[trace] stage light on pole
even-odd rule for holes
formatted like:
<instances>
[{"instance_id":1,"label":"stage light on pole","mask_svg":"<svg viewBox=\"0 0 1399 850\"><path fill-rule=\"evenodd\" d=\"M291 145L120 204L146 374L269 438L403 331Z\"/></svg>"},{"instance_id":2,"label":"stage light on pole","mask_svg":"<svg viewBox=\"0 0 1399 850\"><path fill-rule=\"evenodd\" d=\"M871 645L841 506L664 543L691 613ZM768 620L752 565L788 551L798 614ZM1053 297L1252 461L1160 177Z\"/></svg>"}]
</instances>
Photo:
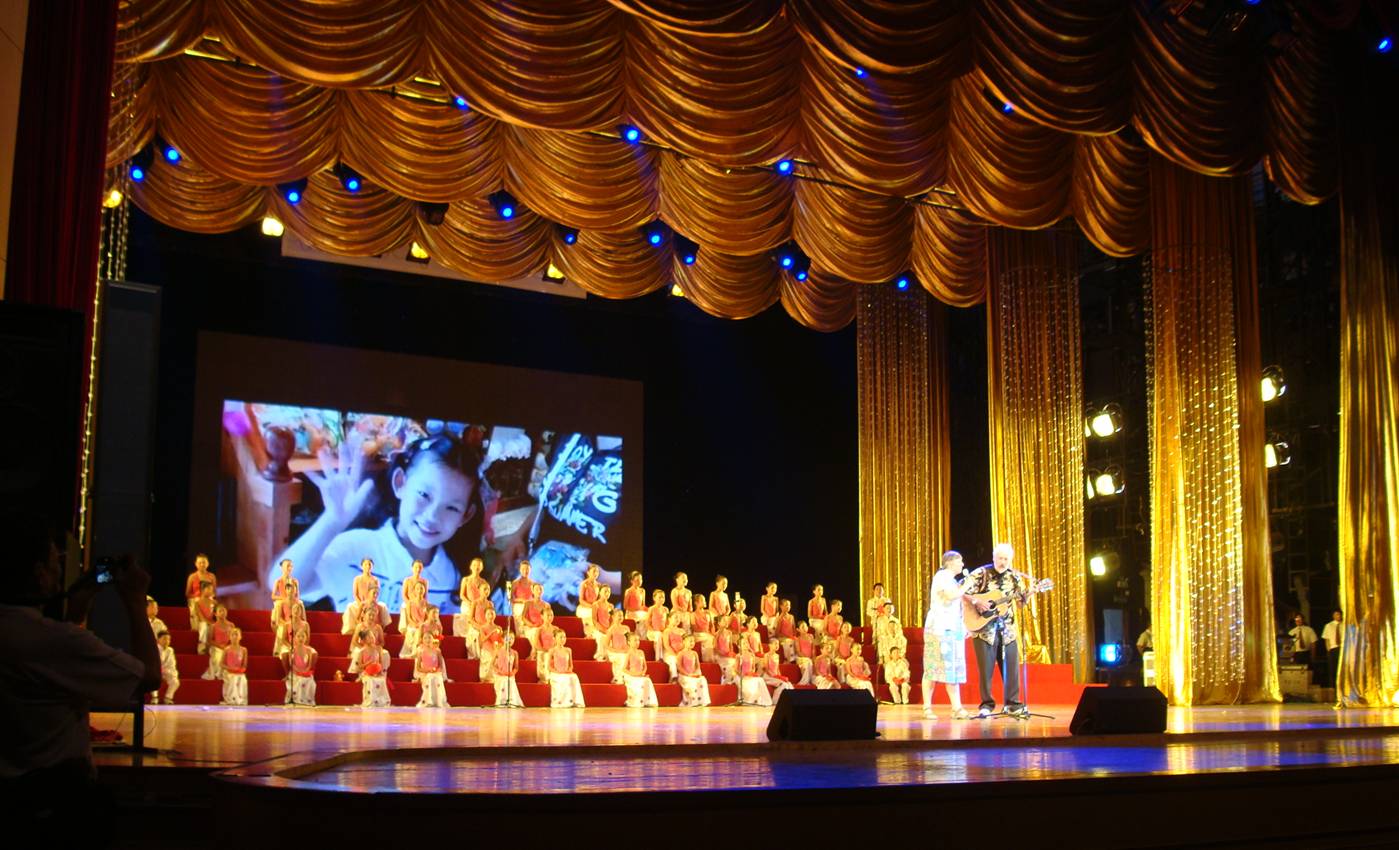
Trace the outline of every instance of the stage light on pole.
<instances>
[{"instance_id":1,"label":"stage light on pole","mask_svg":"<svg viewBox=\"0 0 1399 850\"><path fill-rule=\"evenodd\" d=\"M268 215L263 218L261 222L261 231L263 235L271 237L281 237L284 232L284 226L282 222L274 216Z\"/></svg>"},{"instance_id":2,"label":"stage light on pole","mask_svg":"<svg viewBox=\"0 0 1399 850\"><path fill-rule=\"evenodd\" d=\"M332 172L338 179L343 187L347 192L354 193L358 192L362 186L363 182L361 176L353 169L343 163L338 163L333 167Z\"/></svg>"},{"instance_id":3,"label":"stage light on pole","mask_svg":"<svg viewBox=\"0 0 1399 850\"><path fill-rule=\"evenodd\" d=\"M1110 403L1100 407L1088 409L1085 418L1085 437L1095 436L1101 438L1107 438L1121 431L1124 424L1124 417L1122 409L1117 403Z\"/></svg>"},{"instance_id":4,"label":"stage light on pole","mask_svg":"<svg viewBox=\"0 0 1399 850\"><path fill-rule=\"evenodd\" d=\"M679 258L684 265L693 265L696 261L700 248L700 246L695 242L678 233L673 236L673 243L675 256Z\"/></svg>"},{"instance_id":5,"label":"stage light on pole","mask_svg":"<svg viewBox=\"0 0 1399 850\"><path fill-rule=\"evenodd\" d=\"M1264 447L1264 454L1265 468L1270 469L1290 464L1291 460L1289 443L1278 440L1266 443Z\"/></svg>"},{"instance_id":6,"label":"stage light on pole","mask_svg":"<svg viewBox=\"0 0 1399 850\"><path fill-rule=\"evenodd\" d=\"M556 230L561 240L567 245L571 245L576 243L579 232L577 228L570 227L560 224L555 224Z\"/></svg>"},{"instance_id":7,"label":"stage light on pole","mask_svg":"<svg viewBox=\"0 0 1399 850\"><path fill-rule=\"evenodd\" d=\"M1094 481L1094 488L1098 497L1108 497L1120 494L1125 490L1125 482L1120 467L1112 466L1098 474Z\"/></svg>"},{"instance_id":8,"label":"stage light on pole","mask_svg":"<svg viewBox=\"0 0 1399 850\"><path fill-rule=\"evenodd\" d=\"M1262 371L1261 384L1261 397L1265 403L1270 402L1286 393L1287 386L1284 373L1281 367L1276 365L1271 365Z\"/></svg>"},{"instance_id":9,"label":"stage light on pole","mask_svg":"<svg viewBox=\"0 0 1399 850\"><path fill-rule=\"evenodd\" d=\"M793 160L789 159L781 159L775 164L774 168L777 174L786 175L792 172L794 165Z\"/></svg>"},{"instance_id":10,"label":"stage light on pole","mask_svg":"<svg viewBox=\"0 0 1399 850\"><path fill-rule=\"evenodd\" d=\"M1107 560L1105 556L1101 554L1094 554L1089 561L1089 573L1095 577L1102 577L1106 575L1107 571Z\"/></svg>"},{"instance_id":11,"label":"stage light on pole","mask_svg":"<svg viewBox=\"0 0 1399 850\"><path fill-rule=\"evenodd\" d=\"M642 136L640 129L633 125L624 124L619 126L618 130L620 138L629 143L637 143L641 140Z\"/></svg>"},{"instance_id":12,"label":"stage light on pole","mask_svg":"<svg viewBox=\"0 0 1399 850\"><path fill-rule=\"evenodd\" d=\"M518 204L511 194L504 190L498 190L487 197L500 219L512 219L518 213Z\"/></svg>"},{"instance_id":13,"label":"stage light on pole","mask_svg":"<svg viewBox=\"0 0 1399 850\"><path fill-rule=\"evenodd\" d=\"M308 184L307 178L302 178L298 180L278 184L277 188L284 198L289 204L296 205L302 200L306 191Z\"/></svg>"},{"instance_id":14,"label":"stage light on pole","mask_svg":"<svg viewBox=\"0 0 1399 850\"><path fill-rule=\"evenodd\" d=\"M121 205L124 196L120 189L113 187L104 195L102 206L107 209L113 209Z\"/></svg>"}]
</instances>

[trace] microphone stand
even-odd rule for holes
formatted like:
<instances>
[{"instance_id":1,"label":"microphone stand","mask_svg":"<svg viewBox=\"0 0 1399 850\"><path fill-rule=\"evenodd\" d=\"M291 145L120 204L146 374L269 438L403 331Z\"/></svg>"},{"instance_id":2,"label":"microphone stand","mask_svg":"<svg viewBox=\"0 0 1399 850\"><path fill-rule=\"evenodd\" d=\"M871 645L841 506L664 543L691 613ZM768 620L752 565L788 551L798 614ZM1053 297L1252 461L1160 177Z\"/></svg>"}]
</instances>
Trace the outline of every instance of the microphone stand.
<instances>
[{"instance_id":1,"label":"microphone stand","mask_svg":"<svg viewBox=\"0 0 1399 850\"><path fill-rule=\"evenodd\" d=\"M507 621L506 634L514 634L517 641L520 636L514 631L513 600L513 584L507 581L506 586L506 617ZM518 705L507 684L505 704L493 703L491 707L496 709L505 708L514 708L521 709L525 708L522 697ZM509 651L514 650L514 640L509 646L502 645L502 650ZM517 659L516 679L519 672ZM492 680L494 683L494 671L492 671ZM478 660L480 654L478 645Z\"/></svg>"}]
</instances>

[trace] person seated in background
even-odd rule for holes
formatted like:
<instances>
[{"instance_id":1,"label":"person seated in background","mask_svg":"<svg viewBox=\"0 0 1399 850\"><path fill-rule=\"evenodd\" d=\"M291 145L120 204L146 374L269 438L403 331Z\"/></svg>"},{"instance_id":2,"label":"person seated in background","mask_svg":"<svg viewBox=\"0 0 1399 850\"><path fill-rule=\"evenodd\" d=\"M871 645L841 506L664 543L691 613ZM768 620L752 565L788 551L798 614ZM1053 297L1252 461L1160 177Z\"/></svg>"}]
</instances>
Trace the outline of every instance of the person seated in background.
<instances>
[{"instance_id":1,"label":"person seated in background","mask_svg":"<svg viewBox=\"0 0 1399 850\"><path fill-rule=\"evenodd\" d=\"M628 648L625 665L625 683L627 691L626 707L657 707L658 703L654 685L648 674L648 661L645 654L640 648L640 636L634 632L627 635Z\"/></svg>"},{"instance_id":2,"label":"person seated in background","mask_svg":"<svg viewBox=\"0 0 1399 850\"><path fill-rule=\"evenodd\" d=\"M770 581L766 586L764 595L760 598L759 613L760 624L766 629L770 636L775 632L777 620L780 613L780 601L777 594L778 585Z\"/></svg>"},{"instance_id":3,"label":"person seated in background","mask_svg":"<svg viewBox=\"0 0 1399 850\"><path fill-rule=\"evenodd\" d=\"M797 622L795 617L791 612L791 601L787 599L780 600L779 613L775 622L775 629L769 633L778 639L786 663L795 663L796 655Z\"/></svg>"},{"instance_id":4,"label":"person seated in background","mask_svg":"<svg viewBox=\"0 0 1399 850\"><path fill-rule=\"evenodd\" d=\"M727 592L728 580L724 575L717 575L715 589L709 594L708 607L712 618L725 618L731 611L729 596Z\"/></svg>"},{"instance_id":5,"label":"person seated in background","mask_svg":"<svg viewBox=\"0 0 1399 850\"><path fill-rule=\"evenodd\" d=\"M873 587L872 595L866 602L865 621L866 625L878 627L885 618L893 616L894 608L892 601L886 594L882 583L876 583Z\"/></svg>"},{"instance_id":6,"label":"person seated in background","mask_svg":"<svg viewBox=\"0 0 1399 850\"><path fill-rule=\"evenodd\" d=\"M824 633L824 622L828 612L827 600L823 597L824 591L823 585L817 584L812 587L812 597L808 602L807 621L813 634L820 640Z\"/></svg>"},{"instance_id":7,"label":"person seated in background","mask_svg":"<svg viewBox=\"0 0 1399 850\"><path fill-rule=\"evenodd\" d=\"M693 593L687 586L689 577L683 572L677 572L674 577L675 585L670 592L670 597L672 616L679 616L681 625L688 633L692 607Z\"/></svg>"},{"instance_id":8,"label":"person seated in background","mask_svg":"<svg viewBox=\"0 0 1399 850\"><path fill-rule=\"evenodd\" d=\"M379 708L391 706L391 700L387 683L387 675L391 660L391 655L378 644L373 633L362 636L363 645L356 659L351 665L350 672L358 674L362 687L362 695L361 708Z\"/></svg>"},{"instance_id":9,"label":"person seated in background","mask_svg":"<svg viewBox=\"0 0 1399 850\"><path fill-rule=\"evenodd\" d=\"M842 632L842 628L846 623L842 614L843 604L841 600L831 600L829 610L824 620L822 639L826 642L833 642L839 639Z\"/></svg>"},{"instance_id":10,"label":"person seated in background","mask_svg":"<svg viewBox=\"0 0 1399 850\"><path fill-rule=\"evenodd\" d=\"M642 575L634 570L629 577L629 586L625 591L623 597L623 609L626 620L638 623L644 622L647 609L645 589L642 585Z\"/></svg>"},{"instance_id":11,"label":"person seated in background","mask_svg":"<svg viewBox=\"0 0 1399 850\"><path fill-rule=\"evenodd\" d=\"M405 582L405 602L401 610L398 627L404 638L399 655L403 658L412 658L417 649L422 627L428 617L429 604L425 596L424 584L419 583L409 584Z\"/></svg>"},{"instance_id":12,"label":"person seated in background","mask_svg":"<svg viewBox=\"0 0 1399 850\"><path fill-rule=\"evenodd\" d=\"M701 660L706 663L714 663L714 647L713 620L706 605L705 598L702 594L696 594L694 598L694 608L691 618L691 635L695 640L696 651L700 654Z\"/></svg>"},{"instance_id":13,"label":"person seated in background","mask_svg":"<svg viewBox=\"0 0 1399 850\"><path fill-rule=\"evenodd\" d=\"M439 648L439 637L435 635L424 635L414 659L414 679L420 684L421 694L417 708L446 708L450 707L446 697L445 684L445 660Z\"/></svg>"},{"instance_id":14,"label":"person seated in background","mask_svg":"<svg viewBox=\"0 0 1399 850\"><path fill-rule=\"evenodd\" d=\"M738 643L735 633L727 627L720 627L715 637L715 657L720 669L720 684L728 685L737 683Z\"/></svg>"},{"instance_id":15,"label":"person seated in background","mask_svg":"<svg viewBox=\"0 0 1399 850\"><path fill-rule=\"evenodd\" d=\"M610 589L604 585L600 589L592 610L592 620L585 625L585 634L594 638L595 646L593 660L600 661L608 660L607 652L608 638L608 633L614 620L620 621L610 601ZM591 632L586 631L591 626Z\"/></svg>"},{"instance_id":16,"label":"person seated in background","mask_svg":"<svg viewBox=\"0 0 1399 850\"><path fill-rule=\"evenodd\" d=\"M794 642L795 650L795 661L801 673L798 684L804 685L813 684L812 679L815 659L817 654L817 643L808 626L807 622L803 621L798 624L796 637Z\"/></svg>"},{"instance_id":17,"label":"person seated in background","mask_svg":"<svg viewBox=\"0 0 1399 850\"><path fill-rule=\"evenodd\" d=\"M592 630L593 607L598 600L600 587L598 579L599 571L599 565L588 563L584 577L578 588L578 603L575 609L575 614L582 622L584 634L591 634Z\"/></svg>"},{"instance_id":18,"label":"person seated in background","mask_svg":"<svg viewBox=\"0 0 1399 850\"><path fill-rule=\"evenodd\" d=\"M746 642L742 647L738 658L739 694L740 705L769 706L773 703L763 676L760 657L751 651Z\"/></svg>"},{"instance_id":19,"label":"person seated in background","mask_svg":"<svg viewBox=\"0 0 1399 850\"><path fill-rule=\"evenodd\" d=\"M206 584L212 589L210 593L217 594L217 578L209 569L209 558L202 553L195 556L195 570L187 579L185 587L185 595L190 613L190 621L193 628L196 621L195 606L203 594L203 589Z\"/></svg>"},{"instance_id":20,"label":"person seated in background","mask_svg":"<svg viewBox=\"0 0 1399 850\"><path fill-rule=\"evenodd\" d=\"M625 684L625 669L627 657L630 650L630 639L634 634L627 626L624 620L619 616L614 616L605 636L606 658L611 664L613 684Z\"/></svg>"},{"instance_id":21,"label":"person seated in background","mask_svg":"<svg viewBox=\"0 0 1399 850\"><path fill-rule=\"evenodd\" d=\"M226 608L220 604L215 611L215 620L209 631L209 643L207 652L208 664L202 678L206 680L222 680L222 659L230 643L230 633L233 626L228 621Z\"/></svg>"},{"instance_id":22,"label":"person seated in background","mask_svg":"<svg viewBox=\"0 0 1399 850\"><path fill-rule=\"evenodd\" d=\"M665 592L657 588L653 593L653 603L647 610L644 620L645 638L652 643L655 660L663 660L664 649L663 636L669 621L669 611L665 603Z\"/></svg>"},{"instance_id":23,"label":"person seated in background","mask_svg":"<svg viewBox=\"0 0 1399 850\"><path fill-rule=\"evenodd\" d=\"M376 578L364 591L362 599L357 592L356 599L350 603L342 616L342 634L352 634L360 627L360 623L365 614L372 614L372 619L382 627L386 627L393 621L388 608L379 598L379 586Z\"/></svg>"},{"instance_id":24,"label":"person seated in background","mask_svg":"<svg viewBox=\"0 0 1399 850\"><path fill-rule=\"evenodd\" d=\"M687 636L681 612L676 611L671 613L669 624L662 636L662 649L661 658L666 664L669 671L669 681L674 682L676 678L676 657L684 647L684 641Z\"/></svg>"},{"instance_id":25,"label":"person seated in background","mask_svg":"<svg viewBox=\"0 0 1399 850\"><path fill-rule=\"evenodd\" d=\"M146 613L147 619L154 635L158 636L162 632L166 632L169 630L163 620L158 616L159 610L159 605L153 597L147 595L146 600Z\"/></svg>"},{"instance_id":26,"label":"person seated in background","mask_svg":"<svg viewBox=\"0 0 1399 850\"><path fill-rule=\"evenodd\" d=\"M884 676L890 687L892 700L896 704L908 704L910 689L910 668L908 662L904 657L902 648L895 646L890 649L888 658L883 665Z\"/></svg>"},{"instance_id":27,"label":"person seated in background","mask_svg":"<svg viewBox=\"0 0 1399 850\"><path fill-rule=\"evenodd\" d=\"M833 645L829 643L822 643L819 652L813 664L812 684L818 689L839 689L841 685L837 677L832 651Z\"/></svg>"},{"instance_id":28,"label":"person seated in background","mask_svg":"<svg viewBox=\"0 0 1399 850\"><path fill-rule=\"evenodd\" d=\"M560 639L547 658L550 691L550 708L585 708L581 684L574 670L572 652L565 644L561 631Z\"/></svg>"},{"instance_id":29,"label":"person seated in background","mask_svg":"<svg viewBox=\"0 0 1399 850\"><path fill-rule=\"evenodd\" d=\"M478 557L470 561L468 574L462 578L459 589L460 611L453 621L453 636L466 637L470 613L480 601L487 600L490 594L490 583L482 576L484 560Z\"/></svg>"},{"instance_id":30,"label":"person seated in background","mask_svg":"<svg viewBox=\"0 0 1399 850\"><path fill-rule=\"evenodd\" d=\"M772 698L775 702L784 690L792 690L793 686L789 678L782 673L781 669L782 659L780 651L780 643L777 639L769 640L768 652L762 657L763 677L767 686L772 689Z\"/></svg>"},{"instance_id":31,"label":"person seated in background","mask_svg":"<svg viewBox=\"0 0 1399 850\"><path fill-rule=\"evenodd\" d=\"M300 582L292 575L294 565L290 559L282 559L279 564L281 573L274 582L272 589L271 597L273 604L287 597L293 591L299 599ZM295 591L288 590L291 586L295 586Z\"/></svg>"},{"instance_id":32,"label":"person seated in background","mask_svg":"<svg viewBox=\"0 0 1399 850\"><path fill-rule=\"evenodd\" d=\"M169 632L163 630L156 636L161 660L161 674L165 689L164 704L173 704L173 698L180 685L176 655L170 645L171 638ZM151 703L159 702L159 690L151 691Z\"/></svg>"},{"instance_id":33,"label":"person seated in background","mask_svg":"<svg viewBox=\"0 0 1399 850\"><path fill-rule=\"evenodd\" d=\"M216 613L219 606L214 595L214 586L207 583L201 586L200 596L195 600L192 609L191 625L197 632L197 653L202 654L207 654L210 629L216 618Z\"/></svg>"}]
</instances>

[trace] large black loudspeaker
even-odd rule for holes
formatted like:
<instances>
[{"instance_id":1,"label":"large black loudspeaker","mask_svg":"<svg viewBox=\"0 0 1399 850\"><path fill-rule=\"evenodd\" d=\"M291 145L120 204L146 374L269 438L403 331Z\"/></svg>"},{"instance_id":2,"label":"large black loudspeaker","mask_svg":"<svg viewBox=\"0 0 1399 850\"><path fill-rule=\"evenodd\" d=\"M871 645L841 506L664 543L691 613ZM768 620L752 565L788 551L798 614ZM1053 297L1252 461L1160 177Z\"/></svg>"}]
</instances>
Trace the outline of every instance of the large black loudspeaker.
<instances>
[{"instance_id":1,"label":"large black loudspeaker","mask_svg":"<svg viewBox=\"0 0 1399 850\"><path fill-rule=\"evenodd\" d=\"M1166 728L1167 702L1165 696L1154 687L1092 687L1084 690L1070 724L1070 732L1074 735L1089 735L1151 733L1163 733Z\"/></svg>"},{"instance_id":2,"label":"large black loudspeaker","mask_svg":"<svg viewBox=\"0 0 1399 850\"><path fill-rule=\"evenodd\" d=\"M788 740L867 740L876 738L877 703L863 690L785 690L780 695L767 728L769 741Z\"/></svg>"}]
</instances>

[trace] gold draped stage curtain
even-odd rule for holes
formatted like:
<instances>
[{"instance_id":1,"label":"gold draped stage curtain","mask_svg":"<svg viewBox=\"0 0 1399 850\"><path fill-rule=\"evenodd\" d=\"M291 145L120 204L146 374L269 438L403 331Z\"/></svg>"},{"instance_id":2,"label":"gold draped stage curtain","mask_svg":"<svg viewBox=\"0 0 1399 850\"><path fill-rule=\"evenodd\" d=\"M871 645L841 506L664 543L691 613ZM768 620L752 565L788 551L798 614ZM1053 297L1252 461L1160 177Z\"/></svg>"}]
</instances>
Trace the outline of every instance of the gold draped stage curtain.
<instances>
[{"instance_id":1,"label":"gold draped stage curtain","mask_svg":"<svg viewBox=\"0 0 1399 850\"><path fill-rule=\"evenodd\" d=\"M1394 203L1399 194L1399 171L1387 146L1394 133L1393 121L1376 120L1369 115L1370 104L1357 103L1363 92L1343 106L1345 163L1341 189L1341 402L1338 507L1340 601L1345 627L1337 694L1344 705L1399 707L1399 326L1399 212Z\"/></svg>"},{"instance_id":2,"label":"gold draped stage curtain","mask_svg":"<svg viewBox=\"0 0 1399 850\"><path fill-rule=\"evenodd\" d=\"M885 286L859 288L857 316L861 616L864 600L875 582L882 582L904 625L919 626L928 603L926 593L942 552L949 546L950 458L946 364L945 307L926 293L915 289L904 292Z\"/></svg>"},{"instance_id":3,"label":"gold draped stage curtain","mask_svg":"<svg viewBox=\"0 0 1399 850\"><path fill-rule=\"evenodd\" d=\"M1091 605L1085 563L1083 405L1080 312L1075 234L1066 230L1027 232L1000 228L988 236L987 357L992 528L996 541L1013 544L1017 570L1055 581L1054 591L1033 597L1022 619L1022 656L1025 660L1073 664L1076 681L1089 681L1093 673Z\"/></svg>"},{"instance_id":4,"label":"gold draped stage curtain","mask_svg":"<svg viewBox=\"0 0 1399 850\"><path fill-rule=\"evenodd\" d=\"M1152 617L1158 687L1178 706L1279 700L1264 471L1262 411L1258 388L1259 354L1253 207L1247 178L1207 178L1155 157L1151 164L1152 250L1149 279L1148 392L1150 401Z\"/></svg>"},{"instance_id":5,"label":"gold draped stage curtain","mask_svg":"<svg viewBox=\"0 0 1399 850\"><path fill-rule=\"evenodd\" d=\"M708 313L737 319L778 300L800 322L823 331L840 327L855 314L856 283L880 283L910 267L934 296L956 306L980 301L986 275L970 261L990 224L1043 229L1071 215L1094 245L1116 257L1147 249L1148 151L1200 172L1239 175L1262 159L1280 188L1310 204L1332 193L1336 168L1326 32L1312 21L1310 4L1289 4L1297 42L1273 56L1257 50L1252 19L1238 31L1216 32L1154 0L726 0L701 4L667 0L342 0L122 0L107 164L116 167L158 136L185 153L178 167L159 162L132 194L136 204L167 225L206 232L229 231L275 212L294 235L328 251L365 255L430 243L436 260L473 277L557 265L588 292L627 298L675 281ZM703 247L694 266L682 269L669 250L641 250L634 228L656 216ZM321 179L295 210L282 203L274 184L325 173L339 161L366 177L366 188L354 196ZM807 289L757 259L791 238L814 260ZM503 187L534 215L500 226L480 200ZM455 227L430 228L417 215L414 201L450 202ZM631 146L615 138L622 122L640 126L649 144ZM802 180L765 171L781 157L796 157ZM589 235L566 247L549 223L579 228Z\"/></svg>"}]
</instances>

